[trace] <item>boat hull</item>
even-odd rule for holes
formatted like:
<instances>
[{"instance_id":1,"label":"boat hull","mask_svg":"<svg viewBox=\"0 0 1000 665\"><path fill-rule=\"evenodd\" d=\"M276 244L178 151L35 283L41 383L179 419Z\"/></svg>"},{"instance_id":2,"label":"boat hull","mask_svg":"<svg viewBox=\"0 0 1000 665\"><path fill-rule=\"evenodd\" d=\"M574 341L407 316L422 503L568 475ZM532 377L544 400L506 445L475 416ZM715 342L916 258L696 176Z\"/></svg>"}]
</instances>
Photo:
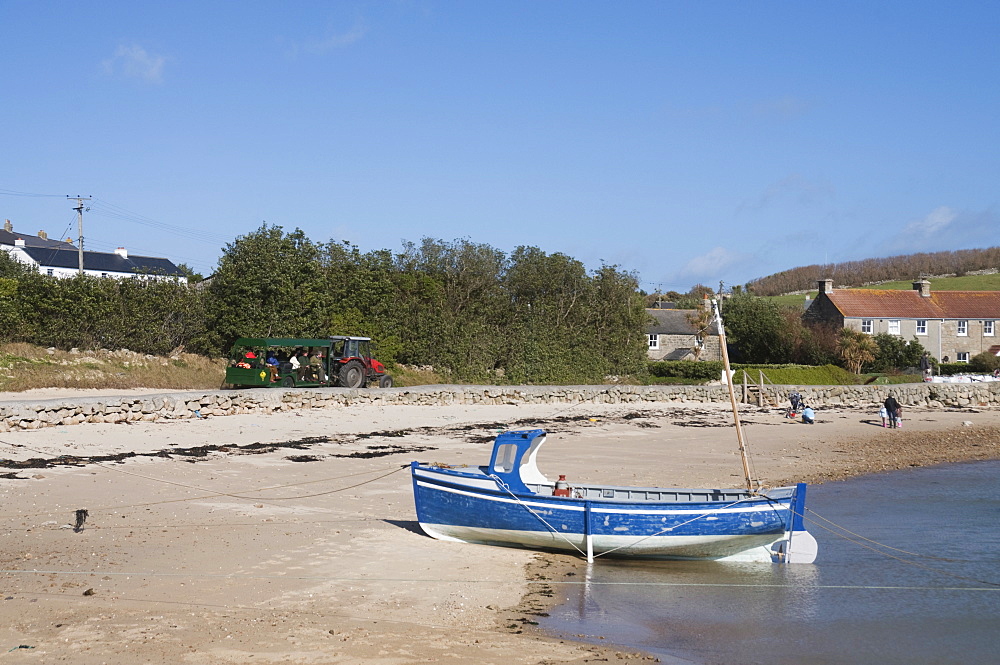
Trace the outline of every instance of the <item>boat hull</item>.
<instances>
[{"instance_id":1,"label":"boat hull","mask_svg":"<svg viewBox=\"0 0 1000 665\"><path fill-rule=\"evenodd\" d=\"M418 520L425 533L437 539L502 546L577 552L591 557L598 556L772 562L787 557L789 541L797 538L805 546L812 537L796 528L794 506L805 486L775 489L764 496L729 491L649 489L653 493L689 494L686 501L644 501L546 496L533 492L513 492L484 474L460 473L414 464L412 474Z\"/></svg>"}]
</instances>

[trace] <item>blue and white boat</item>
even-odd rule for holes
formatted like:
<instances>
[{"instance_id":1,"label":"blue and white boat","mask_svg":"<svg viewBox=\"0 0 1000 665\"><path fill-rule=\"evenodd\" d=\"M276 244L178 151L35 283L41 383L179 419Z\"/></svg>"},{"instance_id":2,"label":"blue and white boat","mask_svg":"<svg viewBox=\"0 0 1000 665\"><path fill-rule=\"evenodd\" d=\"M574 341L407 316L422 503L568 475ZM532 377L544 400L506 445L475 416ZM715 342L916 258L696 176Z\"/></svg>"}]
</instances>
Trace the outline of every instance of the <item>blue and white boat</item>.
<instances>
[{"instance_id":1,"label":"blue and white boat","mask_svg":"<svg viewBox=\"0 0 1000 665\"><path fill-rule=\"evenodd\" d=\"M762 490L752 480L732 382L727 381L747 489L687 489L629 487L589 484L568 487L563 477L554 483L541 473L535 460L547 436L541 429L503 432L496 438L488 466L460 467L412 462L411 470L417 517L423 531L436 539L523 548L576 551L593 561L596 556L609 556L732 561L811 563L816 559L817 543L803 526L806 484ZM713 300L726 374L729 368L724 331L716 304Z\"/></svg>"},{"instance_id":2,"label":"blue and white boat","mask_svg":"<svg viewBox=\"0 0 1000 665\"><path fill-rule=\"evenodd\" d=\"M546 478L537 468L536 457L547 436L542 429L504 432L496 438L489 465L477 467L453 467L412 462L411 470L418 523L427 535L443 540L534 549L576 551L591 561L598 555L671 559L812 563L817 553L816 541L803 527L806 484L755 492L733 489L687 489L626 487L586 484L564 488Z\"/></svg>"}]
</instances>

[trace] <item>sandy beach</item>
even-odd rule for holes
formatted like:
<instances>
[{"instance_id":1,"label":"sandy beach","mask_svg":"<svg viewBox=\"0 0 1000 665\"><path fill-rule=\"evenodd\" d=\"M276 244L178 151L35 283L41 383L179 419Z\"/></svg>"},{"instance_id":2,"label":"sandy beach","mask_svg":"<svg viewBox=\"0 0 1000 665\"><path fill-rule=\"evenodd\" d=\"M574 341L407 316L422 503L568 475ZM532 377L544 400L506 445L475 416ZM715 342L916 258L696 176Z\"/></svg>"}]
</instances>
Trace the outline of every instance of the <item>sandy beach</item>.
<instances>
[{"instance_id":1,"label":"sandy beach","mask_svg":"<svg viewBox=\"0 0 1000 665\"><path fill-rule=\"evenodd\" d=\"M0 495L4 507L0 530L0 651L21 662L125 663L374 663L385 665L428 663L538 664L651 661L646 655L548 637L532 631L533 618L553 601L552 581L568 580L585 564L570 556L435 541L423 535L416 524L407 465L413 460L476 465L485 463L493 436L505 429L545 428L550 436L539 462L547 476L618 484L738 487L744 483L730 413L720 405L582 405L334 407L268 415L248 415L141 423L64 426L0 434ZM742 413L754 471L767 486L791 481L830 482L850 475L952 461L1000 458L1000 411L907 409L903 430L884 430L875 411L823 410L814 426L786 420L781 410L749 407ZM81 530L74 530L78 510L89 511Z\"/></svg>"}]
</instances>

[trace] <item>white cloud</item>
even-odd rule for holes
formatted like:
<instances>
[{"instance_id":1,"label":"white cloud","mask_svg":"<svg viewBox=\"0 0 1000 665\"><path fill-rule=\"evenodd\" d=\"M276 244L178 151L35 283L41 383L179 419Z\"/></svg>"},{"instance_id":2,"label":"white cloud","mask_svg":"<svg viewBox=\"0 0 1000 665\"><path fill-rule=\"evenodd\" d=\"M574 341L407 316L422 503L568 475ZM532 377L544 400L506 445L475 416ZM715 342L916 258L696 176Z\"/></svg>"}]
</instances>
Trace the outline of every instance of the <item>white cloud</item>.
<instances>
[{"instance_id":1,"label":"white cloud","mask_svg":"<svg viewBox=\"0 0 1000 665\"><path fill-rule=\"evenodd\" d=\"M112 76L119 74L126 77L139 79L149 83L160 83L162 79L162 74L166 58L162 56L150 54L143 48L135 43L130 45L120 45L112 58L103 61L103 66L106 73Z\"/></svg>"},{"instance_id":2,"label":"white cloud","mask_svg":"<svg viewBox=\"0 0 1000 665\"><path fill-rule=\"evenodd\" d=\"M318 55L333 49L349 46L361 40L367 32L367 28L359 20L349 31L341 33L329 35L322 39L309 41L303 47L307 52Z\"/></svg>"},{"instance_id":3,"label":"white cloud","mask_svg":"<svg viewBox=\"0 0 1000 665\"><path fill-rule=\"evenodd\" d=\"M946 206L940 206L932 211L922 219L916 220L907 224L903 231L904 235L912 236L915 235L921 238L928 238L936 235L947 229L959 216L957 212Z\"/></svg>"},{"instance_id":4,"label":"white cloud","mask_svg":"<svg viewBox=\"0 0 1000 665\"><path fill-rule=\"evenodd\" d=\"M899 253L910 253L918 251L938 251L997 246L996 230L1000 225L1000 215L992 208L980 211L959 210L946 206L939 206L921 218L910 221L888 239L887 245L891 251Z\"/></svg>"},{"instance_id":5,"label":"white cloud","mask_svg":"<svg viewBox=\"0 0 1000 665\"><path fill-rule=\"evenodd\" d=\"M771 184L754 200L743 201L737 208L736 213L759 211L788 202L805 207L814 207L832 200L834 195L834 188L828 184L811 182L799 174L792 174Z\"/></svg>"},{"instance_id":6,"label":"white cloud","mask_svg":"<svg viewBox=\"0 0 1000 665\"><path fill-rule=\"evenodd\" d=\"M814 106L811 102L790 96L785 96L777 99L758 101L753 107L754 112L759 116L785 118L794 118L808 113Z\"/></svg>"},{"instance_id":7,"label":"white cloud","mask_svg":"<svg viewBox=\"0 0 1000 665\"><path fill-rule=\"evenodd\" d=\"M743 255L726 249L722 247L715 247L704 254L691 259L678 271L678 275L685 278L697 280L718 278L727 268L743 260Z\"/></svg>"},{"instance_id":8,"label":"white cloud","mask_svg":"<svg viewBox=\"0 0 1000 665\"><path fill-rule=\"evenodd\" d=\"M327 30L327 35L316 38L311 38L301 42L292 42L287 52L288 57L295 58L301 51L312 55L322 55L334 49L346 48L358 42L364 38L368 31L366 24L359 16L351 28L345 31L338 31L331 27Z\"/></svg>"}]
</instances>

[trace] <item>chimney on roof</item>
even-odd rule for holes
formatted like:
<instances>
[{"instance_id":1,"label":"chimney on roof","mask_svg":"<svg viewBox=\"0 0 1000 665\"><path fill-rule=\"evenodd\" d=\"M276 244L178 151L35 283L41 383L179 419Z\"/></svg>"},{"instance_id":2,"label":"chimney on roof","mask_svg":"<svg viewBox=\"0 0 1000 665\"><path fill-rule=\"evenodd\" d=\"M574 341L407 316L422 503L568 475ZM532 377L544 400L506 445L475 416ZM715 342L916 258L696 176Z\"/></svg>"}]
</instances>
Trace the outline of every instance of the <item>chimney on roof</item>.
<instances>
[{"instance_id":1,"label":"chimney on roof","mask_svg":"<svg viewBox=\"0 0 1000 665\"><path fill-rule=\"evenodd\" d=\"M828 278L829 279L818 280L818 290L820 294L827 294L832 293L833 289L833 280Z\"/></svg>"},{"instance_id":2,"label":"chimney on roof","mask_svg":"<svg viewBox=\"0 0 1000 665\"><path fill-rule=\"evenodd\" d=\"M72 245L73 243L73 239L68 237L65 240L65 242Z\"/></svg>"},{"instance_id":3,"label":"chimney on roof","mask_svg":"<svg viewBox=\"0 0 1000 665\"><path fill-rule=\"evenodd\" d=\"M921 279L920 280L916 280L912 283L913 287L913 290L918 291L921 297L929 298L931 296L930 283L927 279Z\"/></svg>"},{"instance_id":4,"label":"chimney on roof","mask_svg":"<svg viewBox=\"0 0 1000 665\"><path fill-rule=\"evenodd\" d=\"M24 247L25 245L25 241L21 238L16 238L14 244L15 247Z\"/></svg>"},{"instance_id":5,"label":"chimney on roof","mask_svg":"<svg viewBox=\"0 0 1000 665\"><path fill-rule=\"evenodd\" d=\"M47 233L43 230L39 230L38 233L38 237L44 240L48 239Z\"/></svg>"},{"instance_id":6,"label":"chimney on roof","mask_svg":"<svg viewBox=\"0 0 1000 665\"><path fill-rule=\"evenodd\" d=\"M124 247L120 247L116 249L114 253L120 256L124 259L128 259L128 255L127 251Z\"/></svg>"},{"instance_id":7,"label":"chimney on roof","mask_svg":"<svg viewBox=\"0 0 1000 665\"><path fill-rule=\"evenodd\" d=\"M8 232L12 232L13 228L12 222L8 219L7 218L4 224L4 230Z\"/></svg>"}]
</instances>

